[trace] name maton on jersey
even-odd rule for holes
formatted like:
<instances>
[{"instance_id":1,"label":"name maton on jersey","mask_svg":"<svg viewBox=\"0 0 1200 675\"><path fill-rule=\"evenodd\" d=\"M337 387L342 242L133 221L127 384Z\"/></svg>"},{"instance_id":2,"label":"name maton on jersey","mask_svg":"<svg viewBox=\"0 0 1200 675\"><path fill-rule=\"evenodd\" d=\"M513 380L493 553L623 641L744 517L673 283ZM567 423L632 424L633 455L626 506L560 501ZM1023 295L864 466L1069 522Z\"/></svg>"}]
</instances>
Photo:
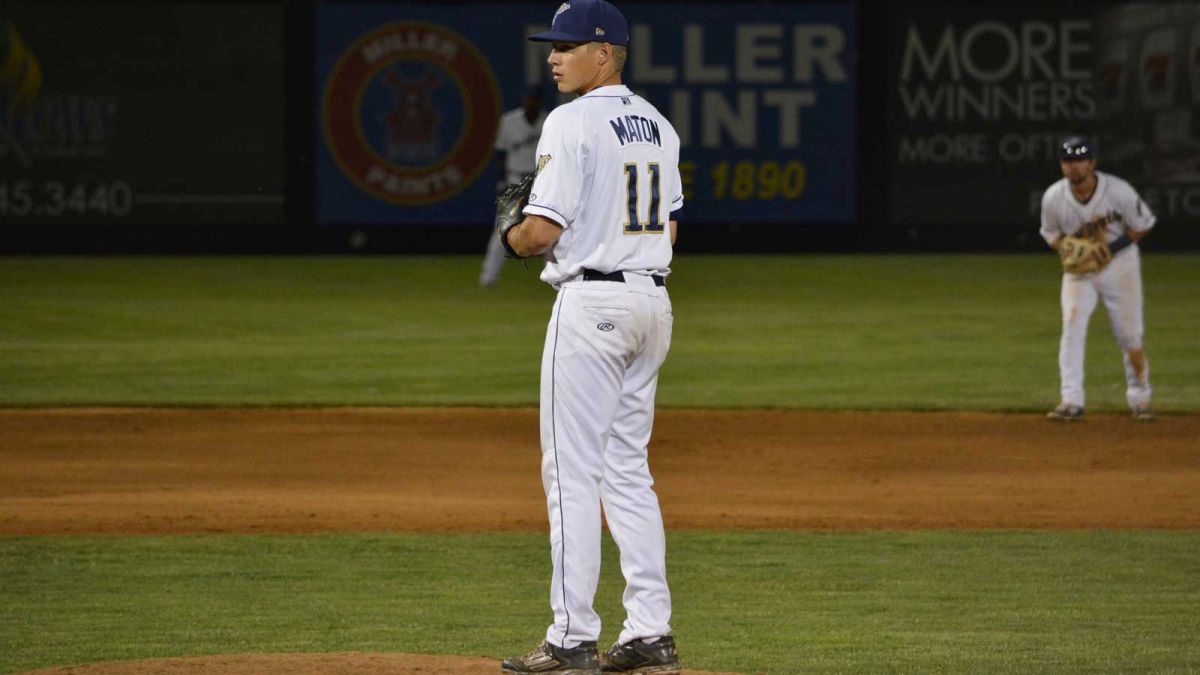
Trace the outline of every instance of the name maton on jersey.
<instances>
[{"instance_id":1,"label":"name maton on jersey","mask_svg":"<svg viewBox=\"0 0 1200 675\"><path fill-rule=\"evenodd\" d=\"M653 120L637 115L625 115L610 119L609 123L622 147L628 143L652 143L662 148L662 140L658 124Z\"/></svg>"}]
</instances>

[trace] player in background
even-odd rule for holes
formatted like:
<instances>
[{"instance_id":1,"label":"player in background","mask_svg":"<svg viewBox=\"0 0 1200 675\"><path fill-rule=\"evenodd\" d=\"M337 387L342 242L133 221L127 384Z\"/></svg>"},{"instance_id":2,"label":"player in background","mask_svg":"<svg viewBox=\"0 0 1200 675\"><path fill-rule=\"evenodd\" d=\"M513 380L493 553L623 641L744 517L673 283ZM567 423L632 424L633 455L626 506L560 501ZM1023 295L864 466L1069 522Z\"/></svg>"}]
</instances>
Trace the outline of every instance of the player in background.
<instances>
[{"instance_id":1,"label":"player in background","mask_svg":"<svg viewBox=\"0 0 1200 675\"><path fill-rule=\"evenodd\" d=\"M537 173L521 223L502 223L498 231L511 256L545 255L542 279L557 290L543 352L540 401L543 488L547 499L553 571L550 598L553 617L542 645L529 654L505 660L501 668L507 673L680 673L678 657L670 631L671 599L666 576L664 527L647 460L659 370L667 355L674 326L666 284L677 225L672 214L683 206L678 134L658 110L621 83L629 30L622 12L604 0L571 0L560 5L549 30L529 39L553 43L548 61L559 92L579 94L579 98L555 108L546 121L538 147ZM626 585L623 601L627 616L616 644L601 656L596 647L602 622L592 606L601 567L601 507L618 548Z\"/></svg>"},{"instance_id":2,"label":"player in background","mask_svg":"<svg viewBox=\"0 0 1200 675\"><path fill-rule=\"evenodd\" d=\"M501 117L495 147L497 163L501 177L496 189L497 195L508 186L520 182L525 176L534 172L536 148L547 114L543 107L540 87L531 87L526 93L521 107L507 111ZM482 287L491 287L497 282L505 259L505 250L496 236L490 236L479 282Z\"/></svg>"},{"instance_id":3,"label":"player in background","mask_svg":"<svg viewBox=\"0 0 1200 675\"><path fill-rule=\"evenodd\" d=\"M1141 421L1152 421L1150 370L1143 343L1143 295L1138 241L1145 237L1157 219L1130 184L1116 176L1096 171L1096 149L1088 138L1074 135L1064 140L1059 149L1060 165L1063 177L1047 189L1042 198L1040 234L1055 251L1067 235L1095 238L1108 245L1112 260L1099 271L1086 274L1063 273L1061 290L1062 328L1059 355L1061 403L1047 415L1052 420L1068 421L1081 419L1084 413L1084 361L1088 323L1099 299L1105 305L1116 340L1122 352L1127 385L1126 398L1135 418Z\"/></svg>"}]
</instances>

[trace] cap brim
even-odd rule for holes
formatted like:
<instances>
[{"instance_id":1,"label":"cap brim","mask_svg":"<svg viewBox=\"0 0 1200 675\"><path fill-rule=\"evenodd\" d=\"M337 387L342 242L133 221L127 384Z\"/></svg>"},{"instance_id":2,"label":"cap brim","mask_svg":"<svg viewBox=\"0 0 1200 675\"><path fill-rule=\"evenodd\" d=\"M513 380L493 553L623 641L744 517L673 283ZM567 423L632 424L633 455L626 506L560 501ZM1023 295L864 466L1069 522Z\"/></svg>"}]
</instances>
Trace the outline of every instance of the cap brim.
<instances>
[{"instance_id":1,"label":"cap brim","mask_svg":"<svg viewBox=\"0 0 1200 675\"><path fill-rule=\"evenodd\" d=\"M595 42L608 43L620 46L627 46L627 43L615 42L603 36L581 36L558 31L547 31L527 37L527 40L541 42L554 42L581 43Z\"/></svg>"},{"instance_id":2,"label":"cap brim","mask_svg":"<svg viewBox=\"0 0 1200 675\"><path fill-rule=\"evenodd\" d=\"M580 36L552 30L535 34L526 38L530 41L545 42L562 42L581 43L595 41L593 38Z\"/></svg>"}]
</instances>

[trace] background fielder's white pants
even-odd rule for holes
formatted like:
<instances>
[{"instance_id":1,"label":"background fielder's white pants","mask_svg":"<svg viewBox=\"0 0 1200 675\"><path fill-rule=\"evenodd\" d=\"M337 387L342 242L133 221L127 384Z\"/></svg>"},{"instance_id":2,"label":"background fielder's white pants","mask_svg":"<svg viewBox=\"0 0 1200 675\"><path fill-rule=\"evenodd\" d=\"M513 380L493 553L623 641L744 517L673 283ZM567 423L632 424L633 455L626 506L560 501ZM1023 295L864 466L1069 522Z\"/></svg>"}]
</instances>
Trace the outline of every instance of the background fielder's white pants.
<instances>
[{"instance_id":1,"label":"background fielder's white pants","mask_svg":"<svg viewBox=\"0 0 1200 675\"><path fill-rule=\"evenodd\" d=\"M1065 273L1062 280L1061 299L1063 325L1059 355L1062 402L1084 407L1084 364L1088 322L1100 299L1104 302L1113 332L1122 353L1127 383L1126 398L1130 408L1149 403L1151 398L1148 357L1140 378L1130 363L1128 350L1143 348L1143 299L1139 249L1134 245L1119 253L1101 272L1081 275Z\"/></svg>"},{"instance_id":2,"label":"background fielder's white pants","mask_svg":"<svg viewBox=\"0 0 1200 675\"><path fill-rule=\"evenodd\" d=\"M505 259L505 252L498 236L493 232L490 236L479 280L480 285L489 286L498 281Z\"/></svg>"},{"instance_id":3,"label":"background fielder's white pants","mask_svg":"<svg viewBox=\"0 0 1200 675\"><path fill-rule=\"evenodd\" d=\"M651 435L658 371L668 352L674 322L666 289L654 286L652 278L626 273L627 282L571 281L561 286L548 328L541 373L541 409L542 477L547 499L553 569L550 598L555 619L546 632L547 642L568 647L599 638L601 622L592 605L600 570L601 502L610 531L620 550L620 564L627 583L623 601L628 616L618 642L669 634L671 606L665 571L665 538L660 510L647 461L647 446Z\"/></svg>"}]
</instances>

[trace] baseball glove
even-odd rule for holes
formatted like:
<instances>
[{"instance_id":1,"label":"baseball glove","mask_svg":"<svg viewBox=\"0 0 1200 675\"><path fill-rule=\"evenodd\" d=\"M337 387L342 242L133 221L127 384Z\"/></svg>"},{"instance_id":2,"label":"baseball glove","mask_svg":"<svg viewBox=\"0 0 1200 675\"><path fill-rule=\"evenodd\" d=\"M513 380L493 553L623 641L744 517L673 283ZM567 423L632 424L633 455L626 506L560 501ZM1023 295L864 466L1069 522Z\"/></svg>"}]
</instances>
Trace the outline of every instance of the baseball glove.
<instances>
[{"instance_id":1,"label":"baseball glove","mask_svg":"<svg viewBox=\"0 0 1200 675\"><path fill-rule=\"evenodd\" d=\"M496 206L495 229L508 257L515 258L528 257L518 255L508 242L508 234L511 229L524 220L523 208L527 205L534 180L534 174L529 174L520 181L507 187L495 200Z\"/></svg>"},{"instance_id":2,"label":"baseball glove","mask_svg":"<svg viewBox=\"0 0 1200 675\"><path fill-rule=\"evenodd\" d=\"M1084 274L1098 271L1104 268L1111 259L1112 255L1108 246L1103 242L1095 239L1072 236L1067 236L1061 241L1058 250L1064 271L1077 274Z\"/></svg>"}]
</instances>

